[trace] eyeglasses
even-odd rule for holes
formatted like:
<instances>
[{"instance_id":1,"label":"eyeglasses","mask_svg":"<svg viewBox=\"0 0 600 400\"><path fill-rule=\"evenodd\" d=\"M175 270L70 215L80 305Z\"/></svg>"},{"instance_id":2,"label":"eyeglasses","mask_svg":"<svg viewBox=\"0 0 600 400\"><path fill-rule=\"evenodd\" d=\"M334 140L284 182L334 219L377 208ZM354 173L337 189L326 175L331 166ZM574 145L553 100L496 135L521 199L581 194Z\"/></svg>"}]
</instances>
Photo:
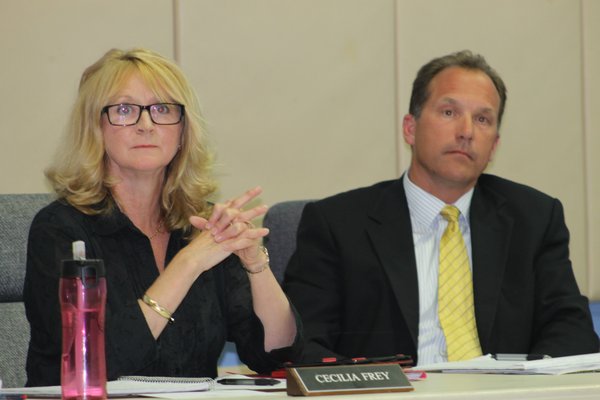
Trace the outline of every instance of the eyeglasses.
<instances>
[{"instance_id":1,"label":"eyeglasses","mask_svg":"<svg viewBox=\"0 0 600 400\"><path fill-rule=\"evenodd\" d=\"M147 110L151 120L154 124L161 125L174 125L179 123L183 118L185 110L184 105L173 103L158 103L144 106L136 104L121 103L121 104L108 105L102 108L102 113L106 113L109 123L116 126L128 126L135 125L139 122L143 110Z\"/></svg>"}]
</instances>

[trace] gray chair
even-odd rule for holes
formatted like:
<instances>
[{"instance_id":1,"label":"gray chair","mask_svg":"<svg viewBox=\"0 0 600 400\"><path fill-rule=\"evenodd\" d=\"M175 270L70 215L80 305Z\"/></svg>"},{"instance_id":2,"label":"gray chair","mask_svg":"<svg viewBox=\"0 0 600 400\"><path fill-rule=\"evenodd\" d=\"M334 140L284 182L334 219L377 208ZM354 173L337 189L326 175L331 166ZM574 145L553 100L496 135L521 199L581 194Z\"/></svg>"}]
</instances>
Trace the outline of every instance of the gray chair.
<instances>
[{"instance_id":1,"label":"gray chair","mask_svg":"<svg viewBox=\"0 0 600 400\"><path fill-rule=\"evenodd\" d=\"M26 381L25 364L29 338L29 327L25 314L22 296L23 283L25 274L27 237L31 222L37 211L50 202L53 198L48 194L0 194L0 340L0 377L3 387L23 387Z\"/></svg>"},{"instance_id":2,"label":"gray chair","mask_svg":"<svg viewBox=\"0 0 600 400\"><path fill-rule=\"evenodd\" d=\"M271 264L271 268L277 280L281 283L289 260L296 247L296 241L297 229L300 218L305 205L312 200L294 200L277 203L270 207L263 221L263 226L270 229L269 235L265 238L264 243L269 252Z\"/></svg>"}]
</instances>

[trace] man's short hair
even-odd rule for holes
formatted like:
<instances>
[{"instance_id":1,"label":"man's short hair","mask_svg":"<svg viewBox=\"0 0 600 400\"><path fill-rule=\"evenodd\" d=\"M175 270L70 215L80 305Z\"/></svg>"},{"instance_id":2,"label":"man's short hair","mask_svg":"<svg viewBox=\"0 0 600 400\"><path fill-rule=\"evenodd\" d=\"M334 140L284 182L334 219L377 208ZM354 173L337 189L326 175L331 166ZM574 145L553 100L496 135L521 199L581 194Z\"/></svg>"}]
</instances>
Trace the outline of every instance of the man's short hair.
<instances>
[{"instance_id":1,"label":"man's short hair","mask_svg":"<svg viewBox=\"0 0 600 400\"><path fill-rule=\"evenodd\" d=\"M498 118L498 127L500 125L504 111L507 95L506 87L503 81L499 75L487 62L484 57L478 54L474 54L468 50L464 50L433 59L421 67L413 83L413 87L409 107L409 113L418 119L427 100L430 94L429 85L432 80L437 74L446 69L452 67L457 67L474 70L479 70L485 73L492 81L499 95L500 99Z\"/></svg>"}]
</instances>

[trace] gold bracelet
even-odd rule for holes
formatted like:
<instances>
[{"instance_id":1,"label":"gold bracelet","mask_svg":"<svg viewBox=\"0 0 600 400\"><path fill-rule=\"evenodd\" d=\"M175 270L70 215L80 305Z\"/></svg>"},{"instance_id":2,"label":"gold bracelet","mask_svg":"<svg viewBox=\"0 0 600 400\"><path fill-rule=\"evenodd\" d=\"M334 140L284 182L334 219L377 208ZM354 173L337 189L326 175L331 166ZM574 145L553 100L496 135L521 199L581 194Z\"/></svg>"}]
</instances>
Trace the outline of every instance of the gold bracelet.
<instances>
[{"instance_id":1,"label":"gold bracelet","mask_svg":"<svg viewBox=\"0 0 600 400\"><path fill-rule=\"evenodd\" d=\"M168 320L168 323L172 324L176 320L172 317L172 313L168 311L168 310L161 306L154 300L150 298L147 294L144 294L142 300L144 303L161 316Z\"/></svg>"},{"instance_id":2,"label":"gold bracelet","mask_svg":"<svg viewBox=\"0 0 600 400\"><path fill-rule=\"evenodd\" d=\"M268 250L263 246L259 246L260 251L266 256L266 262L259 266L260 267L256 270L250 270L247 266L242 263L242 266L245 271L250 274L257 274L262 272L269 268L270 260Z\"/></svg>"}]
</instances>

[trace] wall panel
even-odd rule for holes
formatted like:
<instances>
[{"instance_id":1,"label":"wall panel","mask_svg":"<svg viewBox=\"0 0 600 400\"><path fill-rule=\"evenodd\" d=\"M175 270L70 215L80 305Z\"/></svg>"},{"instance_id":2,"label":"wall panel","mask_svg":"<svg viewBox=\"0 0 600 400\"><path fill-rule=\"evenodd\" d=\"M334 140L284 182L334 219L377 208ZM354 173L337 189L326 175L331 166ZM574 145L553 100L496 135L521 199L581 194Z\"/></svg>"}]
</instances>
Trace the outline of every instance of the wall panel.
<instances>
[{"instance_id":1,"label":"wall panel","mask_svg":"<svg viewBox=\"0 0 600 400\"><path fill-rule=\"evenodd\" d=\"M285 199L317 197L396 176L406 168L410 151L401 143L397 146L398 121L407 110L410 86L418 67L432 57L465 47L483 53L505 78L510 92L500 151L490 171L533 186L562 199L572 236L572 257L581 287L600 300L600 176L600 76L599 31L600 2L593 0L301 0L131 0L126 2L111 0L1 0L0 5L0 47L3 55L0 77L0 193L47 191L42 174L60 140L82 70L111 47L145 46L178 58L197 90L204 107L211 137L218 156L218 176L222 184L221 198L232 196L258 183L266 189L262 201L268 204ZM173 14L173 4L179 5L177 19Z\"/></svg>"},{"instance_id":2,"label":"wall panel","mask_svg":"<svg viewBox=\"0 0 600 400\"><path fill-rule=\"evenodd\" d=\"M315 198L395 176L394 57L394 25L393 0L364 1L360 0L227 0L191 1L181 0L181 59L183 67L191 76L203 104L211 135L218 153L218 171L224 197L232 196L258 183L265 189L263 199L266 203L297 198Z\"/></svg>"},{"instance_id":3,"label":"wall panel","mask_svg":"<svg viewBox=\"0 0 600 400\"><path fill-rule=\"evenodd\" d=\"M600 27L598 23L600 19L600 2L593 0L583 0L582 21L584 64L584 78L583 82L585 105L584 111L585 131L585 141L587 200L587 228L589 234L587 242L589 260L588 267L590 297L600 301L600 156Z\"/></svg>"},{"instance_id":4,"label":"wall panel","mask_svg":"<svg viewBox=\"0 0 600 400\"><path fill-rule=\"evenodd\" d=\"M125 2L115 0L93 1L67 0L1 0L0 5L0 48L2 52L2 62L0 68L0 192L7 193L47 191L43 171L49 163L62 135L70 109L74 101L80 76L84 69L112 47L126 48L136 46L150 47L168 56L172 55L172 2L135 0Z\"/></svg>"},{"instance_id":5,"label":"wall panel","mask_svg":"<svg viewBox=\"0 0 600 400\"><path fill-rule=\"evenodd\" d=\"M508 100L501 132L501 145L488 171L532 186L562 200L571 234L571 256L579 285L587 292L587 243L585 200L584 161L584 135L582 115L582 85L581 15L580 2L568 0L507 0L503 1L485 0L398 0L398 118L407 112L411 85L418 68L433 57L463 49L470 49L485 56L489 63L500 72L508 88ZM402 169L408 165L410 154L407 146L399 145L399 164Z\"/></svg>"}]
</instances>

